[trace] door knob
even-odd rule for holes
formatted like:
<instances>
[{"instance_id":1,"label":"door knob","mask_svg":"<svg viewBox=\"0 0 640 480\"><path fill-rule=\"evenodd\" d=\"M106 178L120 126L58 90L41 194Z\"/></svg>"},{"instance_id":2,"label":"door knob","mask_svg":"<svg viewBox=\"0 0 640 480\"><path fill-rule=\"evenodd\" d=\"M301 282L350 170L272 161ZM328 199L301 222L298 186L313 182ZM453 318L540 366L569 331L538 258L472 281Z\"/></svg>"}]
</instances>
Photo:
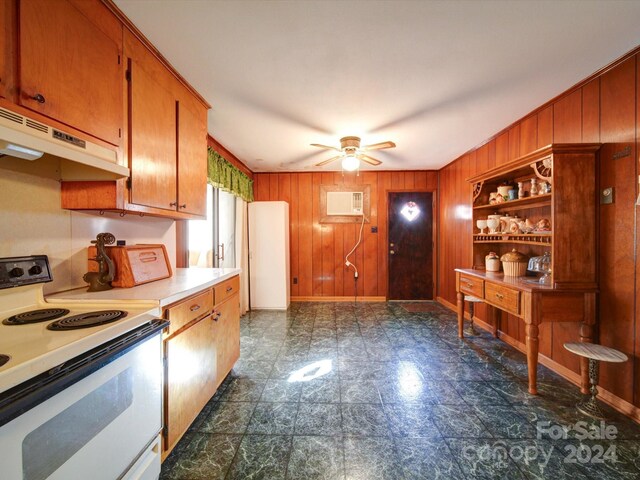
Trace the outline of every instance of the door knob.
<instances>
[{"instance_id":1,"label":"door knob","mask_svg":"<svg viewBox=\"0 0 640 480\"><path fill-rule=\"evenodd\" d=\"M38 93L31 97L31 98L37 102L42 104L45 103L45 98L42 94Z\"/></svg>"},{"instance_id":2,"label":"door knob","mask_svg":"<svg viewBox=\"0 0 640 480\"><path fill-rule=\"evenodd\" d=\"M394 255L395 253L395 251L394 250L390 250L390 255Z\"/></svg>"},{"instance_id":3,"label":"door knob","mask_svg":"<svg viewBox=\"0 0 640 480\"><path fill-rule=\"evenodd\" d=\"M390 243L389 245L390 247L394 247L396 245L394 243Z\"/></svg>"}]
</instances>

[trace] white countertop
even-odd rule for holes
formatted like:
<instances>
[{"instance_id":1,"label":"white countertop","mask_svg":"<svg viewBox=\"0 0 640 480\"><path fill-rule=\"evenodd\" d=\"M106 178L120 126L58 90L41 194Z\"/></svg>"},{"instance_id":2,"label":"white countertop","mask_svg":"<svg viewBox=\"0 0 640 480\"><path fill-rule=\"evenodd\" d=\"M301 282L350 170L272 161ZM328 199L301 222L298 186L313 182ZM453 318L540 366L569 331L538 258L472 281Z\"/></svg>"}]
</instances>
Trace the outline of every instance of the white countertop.
<instances>
[{"instance_id":1,"label":"white countertop","mask_svg":"<svg viewBox=\"0 0 640 480\"><path fill-rule=\"evenodd\" d=\"M107 291L97 292L87 292L86 287L57 293L46 297L47 302L56 303L60 301L69 302L108 302L112 301L139 302L152 302L162 307L172 304L200 291L222 282L240 273L242 269L236 268L179 268L174 270L173 277L129 288L115 288Z\"/></svg>"}]
</instances>

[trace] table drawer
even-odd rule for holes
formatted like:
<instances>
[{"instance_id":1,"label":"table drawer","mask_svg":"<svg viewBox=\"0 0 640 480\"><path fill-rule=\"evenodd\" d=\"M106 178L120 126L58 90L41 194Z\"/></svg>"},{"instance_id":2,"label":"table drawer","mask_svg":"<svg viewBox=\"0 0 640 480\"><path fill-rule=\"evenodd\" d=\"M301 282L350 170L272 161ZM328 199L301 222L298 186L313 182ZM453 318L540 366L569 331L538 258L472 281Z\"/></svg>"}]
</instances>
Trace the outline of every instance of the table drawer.
<instances>
[{"instance_id":1,"label":"table drawer","mask_svg":"<svg viewBox=\"0 0 640 480\"><path fill-rule=\"evenodd\" d=\"M214 291L215 303L216 305L222 302L239 291L239 276L236 276L215 286L214 287Z\"/></svg>"},{"instance_id":2,"label":"table drawer","mask_svg":"<svg viewBox=\"0 0 640 480\"><path fill-rule=\"evenodd\" d=\"M484 281L478 278L461 274L460 277L460 291L466 294L471 295L477 297L481 299L484 298Z\"/></svg>"},{"instance_id":3,"label":"table drawer","mask_svg":"<svg viewBox=\"0 0 640 480\"><path fill-rule=\"evenodd\" d=\"M491 283L486 283L485 288L485 300L499 308L511 313L518 315L520 315L520 298L521 292L511 288Z\"/></svg>"},{"instance_id":4,"label":"table drawer","mask_svg":"<svg viewBox=\"0 0 640 480\"><path fill-rule=\"evenodd\" d=\"M213 293L211 289L208 289L201 293L180 302L168 308L166 312L166 317L170 322L169 330L168 334L172 334L195 319L208 315L213 311Z\"/></svg>"}]
</instances>

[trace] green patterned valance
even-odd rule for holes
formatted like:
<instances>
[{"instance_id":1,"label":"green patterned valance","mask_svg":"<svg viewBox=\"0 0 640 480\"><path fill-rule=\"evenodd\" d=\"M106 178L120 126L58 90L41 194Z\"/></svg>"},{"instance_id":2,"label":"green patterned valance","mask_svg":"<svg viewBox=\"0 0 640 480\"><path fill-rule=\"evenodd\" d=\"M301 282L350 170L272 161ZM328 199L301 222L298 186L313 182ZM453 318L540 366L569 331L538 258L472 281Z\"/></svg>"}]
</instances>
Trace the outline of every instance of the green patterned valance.
<instances>
[{"instance_id":1,"label":"green patterned valance","mask_svg":"<svg viewBox=\"0 0 640 480\"><path fill-rule=\"evenodd\" d=\"M210 147L208 149L208 182L213 186L229 192L249 202L253 202L253 181L248 176L226 160L219 154Z\"/></svg>"}]
</instances>

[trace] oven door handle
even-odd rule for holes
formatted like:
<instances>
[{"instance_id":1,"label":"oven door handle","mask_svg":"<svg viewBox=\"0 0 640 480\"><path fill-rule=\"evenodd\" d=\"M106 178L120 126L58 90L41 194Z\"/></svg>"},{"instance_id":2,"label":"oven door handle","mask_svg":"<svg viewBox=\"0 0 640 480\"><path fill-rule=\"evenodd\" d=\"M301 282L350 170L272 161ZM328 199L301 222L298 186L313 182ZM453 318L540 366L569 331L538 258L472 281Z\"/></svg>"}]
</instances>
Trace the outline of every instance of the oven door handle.
<instances>
[{"instance_id":1,"label":"oven door handle","mask_svg":"<svg viewBox=\"0 0 640 480\"><path fill-rule=\"evenodd\" d=\"M0 394L0 426L2 426L98 370L125 354L141 343L152 337L160 334L162 330L168 326L170 322L160 319L155 319L89 351L49 370Z\"/></svg>"}]
</instances>

